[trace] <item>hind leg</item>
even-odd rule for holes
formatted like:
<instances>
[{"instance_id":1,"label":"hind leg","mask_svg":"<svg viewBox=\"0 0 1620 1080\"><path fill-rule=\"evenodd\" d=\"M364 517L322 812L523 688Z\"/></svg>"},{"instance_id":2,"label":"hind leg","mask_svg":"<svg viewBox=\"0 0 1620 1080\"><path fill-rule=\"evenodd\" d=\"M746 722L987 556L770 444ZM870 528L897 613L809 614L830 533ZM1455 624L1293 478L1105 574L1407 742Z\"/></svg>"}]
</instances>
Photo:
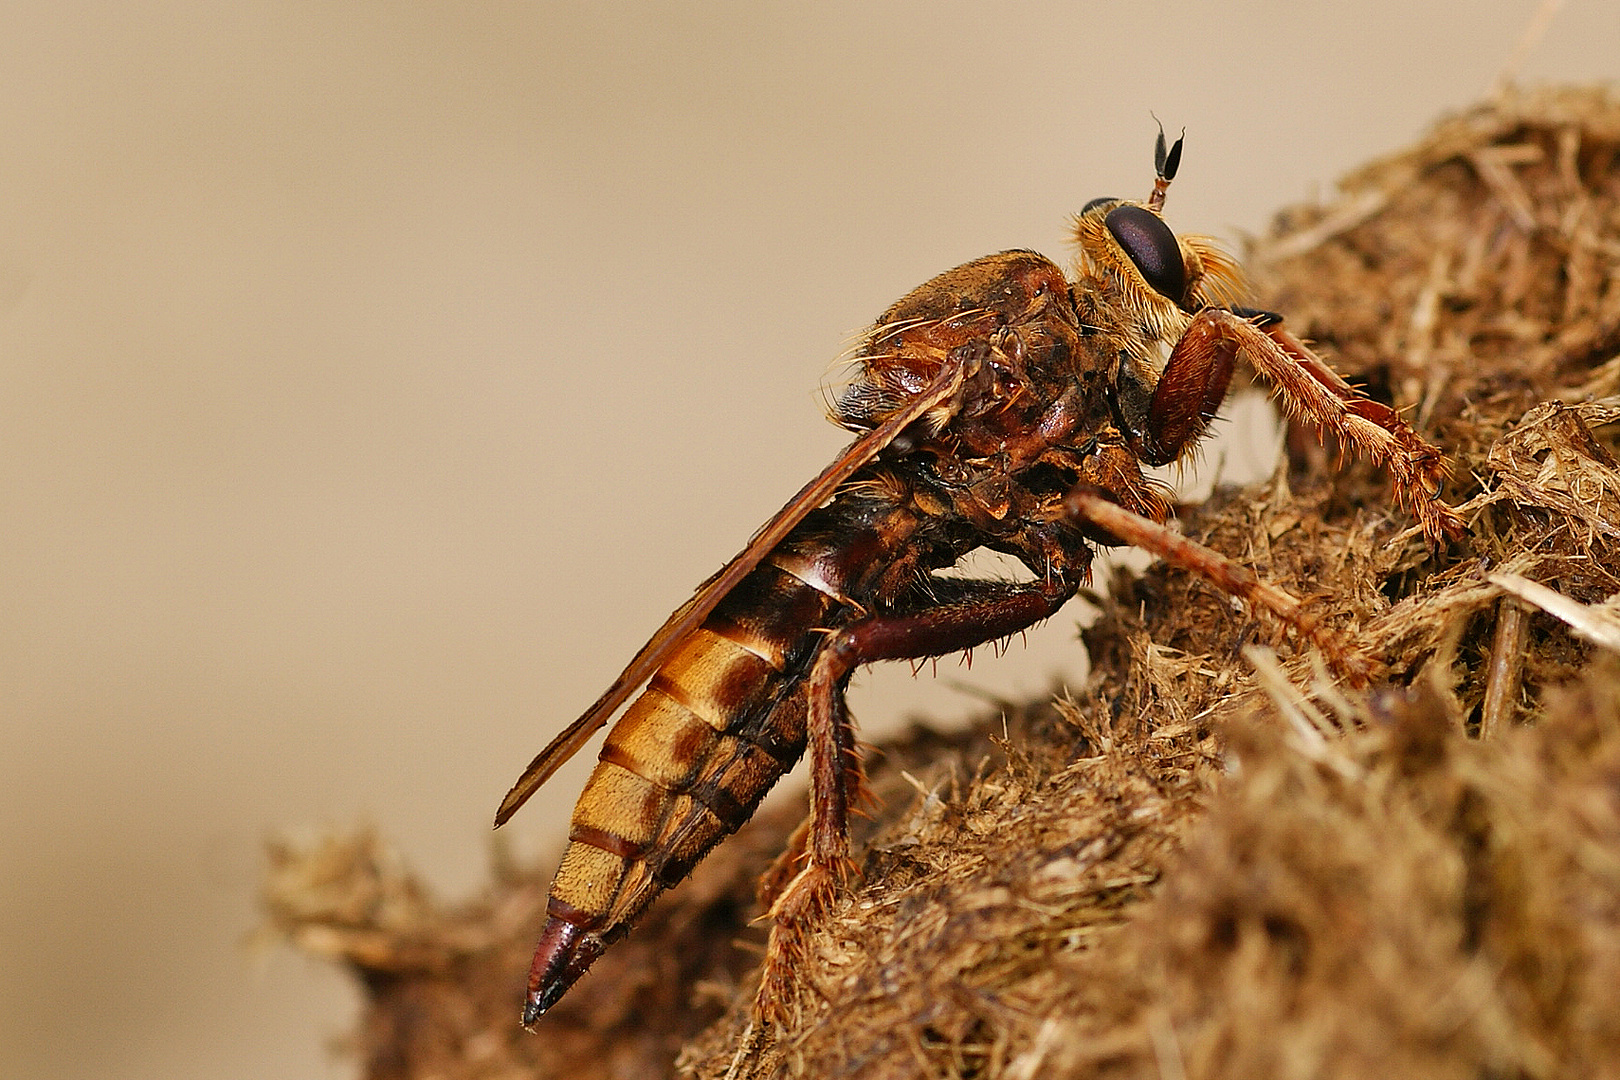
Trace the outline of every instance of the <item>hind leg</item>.
<instances>
[{"instance_id":1,"label":"hind leg","mask_svg":"<svg viewBox=\"0 0 1620 1080\"><path fill-rule=\"evenodd\" d=\"M912 611L868 617L831 635L818 654L805 686L809 751L811 756L811 807L804 865L776 896L769 913L774 921L763 966L755 1013L764 1019L785 1022L797 982L794 971L808 956L808 927L831 907L838 894L856 872L849 853L848 809L864 780L844 693L849 677L858 666L879 660L928 658L967 649L1022 631L1054 614L1075 592L1076 584L1065 576L1053 580L1024 583L935 579L932 604Z\"/></svg>"}]
</instances>

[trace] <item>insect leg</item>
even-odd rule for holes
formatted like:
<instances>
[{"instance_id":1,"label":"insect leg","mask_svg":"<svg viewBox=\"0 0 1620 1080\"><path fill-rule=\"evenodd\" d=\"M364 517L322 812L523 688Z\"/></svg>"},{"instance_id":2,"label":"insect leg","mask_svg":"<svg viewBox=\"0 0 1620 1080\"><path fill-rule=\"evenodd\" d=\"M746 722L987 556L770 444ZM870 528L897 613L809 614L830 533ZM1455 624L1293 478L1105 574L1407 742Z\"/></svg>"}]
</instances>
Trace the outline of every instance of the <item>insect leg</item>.
<instances>
[{"instance_id":1,"label":"insect leg","mask_svg":"<svg viewBox=\"0 0 1620 1080\"><path fill-rule=\"evenodd\" d=\"M1235 362L1240 359L1273 385L1287 413L1337 437L1345 446L1390 470L1398 498L1409 506L1432 541L1458 537L1464 531L1461 521L1437 496L1446 471L1439 450L1417 435L1395 410L1360 393L1282 326L1281 315L1247 309L1206 308L1197 314L1175 346L1149 397L1142 376L1128 368L1121 372L1118 391L1121 419L1141 460L1156 466L1176 460L1203 434L1227 393Z\"/></svg>"},{"instance_id":2,"label":"insect leg","mask_svg":"<svg viewBox=\"0 0 1620 1080\"><path fill-rule=\"evenodd\" d=\"M1321 429L1330 430L1349 446L1390 470L1398 499L1409 506L1432 541L1459 538L1467 530L1454 511L1437 497L1447 471L1439 449L1418 436L1393 408L1362 395L1298 339L1286 331L1279 320L1260 326L1235 320L1247 328L1242 357L1278 388L1288 411Z\"/></svg>"},{"instance_id":3,"label":"insect leg","mask_svg":"<svg viewBox=\"0 0 1620 1080\"><path fill-rule=\"evenodd\" d=\"M1229 595L1240 598L1253 607L1263 608L1295 627L1316 644L1331 665L1353 683L1365 684L1371 671L1367 659L1347 644L1337 633L1314 618L1293 595L1263 581L1247 567L1159 523L1127 510L1092 488L1080 488L1067 495L1063 510L1076 525L1099 529L1117 538L1120 542L1142 548L1172 564L1201 577Z\"/></svg>"},{"instance_id":4,"label":"insect leg","mask_svg":"<svg viewBox=\"0 0 1620 1080\"><path fill-rule=\"evenodd\" d=\"M1139 401L1142 393L1126 394L1128 372L1122 372L1121 403L1139 458L1152 466L1164 465L1178 459L1205 431L1227 395L1238 351L1225 325L1196 318L1177 342L1144 407L1129 408L1133 398ZM1132 418L1131 412L1146 413Z\"/></svg>"},{"instance_id":5,"label":"insect leg","mask_svg":"<svg viewBox=\"0 0 1620 1080\"><path fill-rule=\"evenodd\" d=\"M1429 538L1435 542L1460 536L1465 528L1452 509L1437 498L1446 470L1439 450L1418 436L1395 410L1360 393L1282 326L1281 317L1266 312L1239 313L1211 307L1199 313L1173 352L1171 364L1185 352L1193 364L1230 365L1232 358L1240 358L1275 387L1284 411L1339 439L1343 445L1390 471L1398 499L1409 506ZM1169 412L1162 420L1150 419L1150 428L1161 430L1172 440L1179 427Z\"/></svg>"},{"instance_id":6,"label":"insect leg","mask_svg":"<svg viewBox=\"0 0 1620 1080\"><path fill-rule=\"evenodd\" d=\"M868 617L831 635L818 654L805 686L811 773L811 813L806 864L776 898L769 913L773 921L755 1009L767 1018L781 1021L791 994L791 972L806 951L806 924L829 908L838 890L856 871L849 855L848 807L863 778L844 695L849 677L858 666L879 660L924 658L971 648L1021 631L1054 614L1077 590L1077 579L1064 573L1035 582L1019 583L933 578L926 606Z\"/></svg>"},{"instance_id":7,"label":"insect leg","mask_svg":"<svg viewBox=\"0 0 1620 1080\"><path fill-rule=\"evenodd\" d=\"M937 578L931 583L934 602L918 611L869 617L838 632L822 647L808 680L808 725L812 764L812 830L809 849L811 862L833 867L848 861L847 796L842 780L841 756L854 754L852 732L843 703L843 690L855 667L880 660L921 659L971 648L1019 632L1051 616L1074 594L1077 584L1065 578L1022 583Z\"/></svg>"}]
</instances>

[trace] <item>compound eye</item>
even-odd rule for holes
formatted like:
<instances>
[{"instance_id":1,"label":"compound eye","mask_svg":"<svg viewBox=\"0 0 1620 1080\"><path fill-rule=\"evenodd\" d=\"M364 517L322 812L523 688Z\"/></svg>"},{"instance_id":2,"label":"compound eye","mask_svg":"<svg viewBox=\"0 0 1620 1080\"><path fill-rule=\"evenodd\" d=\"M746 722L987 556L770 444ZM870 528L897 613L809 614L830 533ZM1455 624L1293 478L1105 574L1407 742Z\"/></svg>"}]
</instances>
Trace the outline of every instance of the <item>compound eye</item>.
<instances>
[{"instance_id":1,"label":"compound eye","mask_svg":"<svg viewBox=\"0 0 1620 1080\"><path fill-rule=\"evenodd\" d=\"M1146 208L1135 205L1121 205L1107 214L1103 222L1137 268L1149 286L1180 305L1184 299L1187 287L1186 270L1179 245L1174 235L1162 219Z\"/></svg>"},{"instance_id":2,"label":"compound eye","mask_svg":"<svg viewBox=\"0 0 1620 1080\"><path fill-rule=\"evenodd\" d=\"M1079 216L1085 216L1095 209L1101 206L1114 203L1120 200L1113 197L1102 197L1090 200L1082 207Z\"/></svg>"}]
</instances>

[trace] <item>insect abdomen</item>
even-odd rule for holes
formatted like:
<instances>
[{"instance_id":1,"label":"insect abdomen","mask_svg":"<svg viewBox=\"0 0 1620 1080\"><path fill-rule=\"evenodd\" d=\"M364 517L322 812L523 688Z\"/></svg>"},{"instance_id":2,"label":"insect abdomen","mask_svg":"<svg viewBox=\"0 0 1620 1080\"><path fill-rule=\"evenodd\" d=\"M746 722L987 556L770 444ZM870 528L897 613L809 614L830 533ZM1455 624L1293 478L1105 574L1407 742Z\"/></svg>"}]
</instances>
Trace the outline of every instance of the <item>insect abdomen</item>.
<instances>
[{"instance_id":1,"label":"insect abdomen","mask_svg":"<svg viewBox=\"0 0 1620 1080\"><path fill-rule=\"evenodd\" d=\"M605 944L622 934L658 893L681 880L713 846L747 820L768 790L802 755L806 736L801 686L805 669L837 600L782 569L767 563L754 571L673 653L610 731L572 817L569 844L552 886L547 923L530 977L531 1001L542 1011L574 981Z\"/></svg>"}]
</instances>

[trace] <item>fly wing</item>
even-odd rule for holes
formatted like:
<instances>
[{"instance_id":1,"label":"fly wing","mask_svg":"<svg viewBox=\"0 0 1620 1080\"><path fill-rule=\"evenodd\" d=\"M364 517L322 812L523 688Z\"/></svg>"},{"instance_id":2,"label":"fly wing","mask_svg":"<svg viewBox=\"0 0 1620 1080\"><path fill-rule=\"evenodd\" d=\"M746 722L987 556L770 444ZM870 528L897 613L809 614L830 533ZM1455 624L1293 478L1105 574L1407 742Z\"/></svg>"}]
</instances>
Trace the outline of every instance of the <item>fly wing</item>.
<instances>
[{"instance_id":1,"label":"fly wing","mask_svg":"<svg viewBox=\"0 0 1620 1080\"><path fill-rule=\"evenodd\" d=\"M676 610L593 705L552 740L529 765L500 804L494 826L502 826L553 773L583 747L629 697L658 670L684 638L701 625L718 604L812 511L831 498L839 486L892 442L905 428L955 397L961 388L965 371L960 363L946 363L933 382L877 427L855 441L760 528L738 555L700 586L693 597Z\"/></svg>"}]
</instances>

